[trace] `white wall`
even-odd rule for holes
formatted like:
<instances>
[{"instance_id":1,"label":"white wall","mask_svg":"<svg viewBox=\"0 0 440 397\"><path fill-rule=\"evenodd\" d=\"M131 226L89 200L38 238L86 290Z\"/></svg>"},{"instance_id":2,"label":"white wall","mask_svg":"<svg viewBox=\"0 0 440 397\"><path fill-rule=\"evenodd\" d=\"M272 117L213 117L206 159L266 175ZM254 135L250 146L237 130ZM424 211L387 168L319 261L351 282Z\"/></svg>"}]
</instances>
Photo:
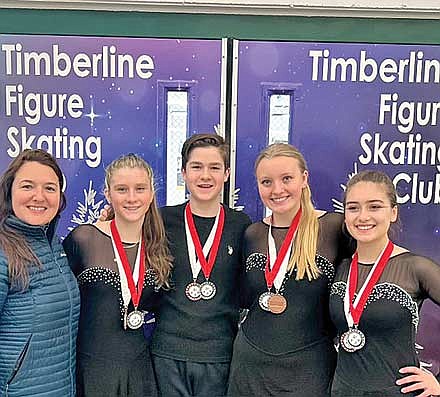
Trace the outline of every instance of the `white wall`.
<instances>
[{"instance_id":1,"label":"white wall","mask_svg":"<svg viewBox=\"0 0 440 397\"><path fill-rule=\"evenodd\" d=\"M25 8L58 9L104 10L125 11L158 12L216 13L235 14L276 15L323 16L357 17L410 18L440 19L440 0L109 0L105 1L99 0L1 0L0 8Z\"/></svg>"}]
</instances>

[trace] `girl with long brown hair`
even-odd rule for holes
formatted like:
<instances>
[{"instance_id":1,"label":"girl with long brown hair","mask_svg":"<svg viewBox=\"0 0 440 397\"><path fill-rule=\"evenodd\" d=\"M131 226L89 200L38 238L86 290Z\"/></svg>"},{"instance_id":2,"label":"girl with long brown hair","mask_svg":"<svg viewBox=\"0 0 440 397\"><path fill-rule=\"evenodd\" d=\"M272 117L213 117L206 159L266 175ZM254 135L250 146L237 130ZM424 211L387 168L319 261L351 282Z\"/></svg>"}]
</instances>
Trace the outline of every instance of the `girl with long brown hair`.
<instances>
[{"instance_id":1,"label":"girl with long brown hair","mask_svg":"<svg viewBox=\"0 0 440 397\"><path fill-rule=\"evenodd\" d=\"M150 355L149 345L144 336L145 331L150 332L154 321L151 313L157 306L161 289L168 288L168 279L171 268L171 258L168 250L163 223L157 209L152 168L136 154L127 154L113 161L106 169L105 182L105 195L114 212L114 219L93 225L80 225L64 240L64 246L79 284L82 298L78 342L78 396L88 397L157 396L157 388Z\"/></svg>"}]
</instances>

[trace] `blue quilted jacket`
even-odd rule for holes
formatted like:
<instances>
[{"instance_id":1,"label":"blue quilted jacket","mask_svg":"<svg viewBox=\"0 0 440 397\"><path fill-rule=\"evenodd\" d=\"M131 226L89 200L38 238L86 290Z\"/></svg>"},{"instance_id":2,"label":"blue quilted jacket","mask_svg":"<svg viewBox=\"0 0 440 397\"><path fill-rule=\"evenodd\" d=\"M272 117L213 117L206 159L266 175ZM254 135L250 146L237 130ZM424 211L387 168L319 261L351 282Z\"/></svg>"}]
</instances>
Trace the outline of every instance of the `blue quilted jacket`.
<instances>
[{"instance_id":1,"label":"blue quilted jacket","mask_svg":"<svg viewBox=\"0 0 440 397\"><path fill-rule=\"evenodd\" d=\"M14 216L10 216L5 222L25 236L29 244L40 260L43 267L30 266L30 279L29 288L22 292L11 288L8 278L8 264L4 254L0 249L0 396L15 397L75 397L76 339L80 305L77 283L68 265L66 257L60 242L54 233L56 221L46 229L41 226L31 226L22 222Z\"/></svg>"}]
</instances>

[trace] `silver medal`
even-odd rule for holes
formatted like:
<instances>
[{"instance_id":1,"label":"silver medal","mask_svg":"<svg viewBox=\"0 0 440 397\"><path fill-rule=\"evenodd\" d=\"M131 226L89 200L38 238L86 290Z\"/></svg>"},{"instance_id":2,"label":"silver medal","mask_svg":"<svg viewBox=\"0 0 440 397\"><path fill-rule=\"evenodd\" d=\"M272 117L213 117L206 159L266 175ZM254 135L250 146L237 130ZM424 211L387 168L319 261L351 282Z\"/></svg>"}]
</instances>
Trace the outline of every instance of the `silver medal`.
<instances>
[{"instance_id":1,"label":"silver medal","mask_svg":"<svg viewBox=\"0 0 440 397\"><path fill-rule=\"evenodd\" d=\"M366 340L363 332L358 329L353 327L354 328L349 328L349 330L341 335L340 340L341 345L344 350L351 353L359 350L363 348Z\"/></svg>"},{"instance_id":2,"label":"silver medal","mask_svg":"<svg viewBox=\"0 0 440 397\"><path fill-rule=\"evenodd\" d=\"M272 292L268 291L263 293L259 296L258 303L259 301L259 306L265 311L270 311L268 303L272 295L274 295Z\"/></svg>"},{"instance_id":3,"label":"silver medal","mask_svg":"<svg viewBox=\"0 0 440 397\"><path fill-rule=\"evenodd\" d=\"M144 321L144 313L138 310L134 310L128 314L126 319L127 325L130 329L137 329L141 327L143 325Z\"/></svg>"},{"instance_id":4,"label":"silver medal","mask_svg":"<svg viewBox=\"0 0 440 397\"><path fill-rule=\"evenodd\" d=\"M201 289L201 285L196 282L192 282L187 285L187 286L185 290L185 294L188 299L192 301L197 301L201 299L202 297Z\"/></svg>"},{"instance_id":5,"label":"silver medal","mask_svg":"<svg viewBox=\"0 0 440 397\"><path fill-rule=\"evenodd\" d=\"M215 296L216 292L216 287L214 283L210 281L205 281L200 285L201 297L201 298L205 300L209 300L213 298Z\"/></svg>"}]
</instances>

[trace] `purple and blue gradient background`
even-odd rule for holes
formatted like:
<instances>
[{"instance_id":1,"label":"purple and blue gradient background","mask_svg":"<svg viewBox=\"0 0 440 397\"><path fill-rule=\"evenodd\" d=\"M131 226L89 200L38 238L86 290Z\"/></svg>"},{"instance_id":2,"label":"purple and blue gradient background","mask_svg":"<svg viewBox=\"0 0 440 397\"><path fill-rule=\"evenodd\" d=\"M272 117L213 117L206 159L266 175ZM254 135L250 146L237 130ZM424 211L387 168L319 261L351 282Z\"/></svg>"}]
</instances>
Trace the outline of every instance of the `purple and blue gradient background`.
<instances>
[{"instance_id":1,"label":"purple and blue gradient background","mask_svg":"<svg viewBox=\"0 0 440 397\"><path fill-rule=\"evenodd\" d=\"M92 126L88 117L76 119L43 118L36 126L27 125L29 135L53 134L56 127L68 127L70 135L81 135L84 139L91 135L102 137L102 161L97 168L89 168L84 161L60 159L60 164L66 176L68 205L61 219L60 234L65 235L69 227L76 226L70 221L79 203L84 201L83 190L88 188L89 180L93 180L93 188L98 190L96 201L102 200L104 168L112 160L123 153L134 152L141 154L153 167L156 174L159 204L165 204L166 143L162 86L190 83L195 89L191 91L193 112L190 123L190 133L213 131L213 126L219 123L221 78L221 40L185 40L163 39L35 36L0 35L0 44L21 42L25 51L49 51L53 44L59 44L60 50L73 56L77 53L99 53L103 45L115 45L120 53L127 53L135 57L141 54L148 54L154 59L155 69L151 78L147 80L136 78L57 78L45 76L6 76L4 54L0 53L0 107L2 115L0 119L0 169L4 169L11 160L5 151L11 146L5 134L10 125L20 127L26 125L22 117L5 115L5 85L22 83L26 92L77 93L84 99L84 114L88 113L93 99L95 113L102 116L95 119ZM341 183L345 183L356 162L360 170L371 167L359 163L358 156L363 154L358 140L363 132L380 132L383 139L404 141L406 137L394 126L378 124L379 93L398 93L401 99L419 101L438 101L438 90L435 84L397 84L346 82L315 82L311 80L312 62L308 54L311 49L329 49L332 55L338 57L357 57L362 48L378 62L385 58L407 58L410 50L423 50L426 58L440 58L440 46L428 46L271 42L240 42L238 91L236 187L240 188L238 203L255 219L261 217L263 210L259 200L253 173L253 163L257 154L267 143L267 119L263 114L263 87L284 83L295 85L291 142L301 150L308 161L314 201L318 208L333 210L331 198L342 199ZM418 253L429 256L440 263L440 255L438 251L440 220L438 205L405 204L401 206L402 232L399 237L399 243ZM440 331L440 312L432 303L426 302L418 340L425 348L422 358L433 362L435 372L440 367L440 348L435 340ZM432 180L438 171L432 166L406 166L381 165L377 167L393 176L400 172L418 172L422 180ZM440 144L436 126L416 127L412 131L421 133L424 141L432 140Z\"/></svg>"},{"instance_id":2,"label":"purple and blue gradient background","mask_svg":"<svg viewBox=\"0 0 440 397\"><path fill-rule=\"evenodd\" d=\"M156 177L156 183L159 205L165 204L166 186L165 174L166 164L166 126L164 120L158 119L167 113L163 86L180 84L184 90L186 81L193 87L192 108L196 108L190 123L190 133L213 131L214 125L219 124L221 72L221 40L187 40L165 39L40 36L12 36L0 35L0 44L21 43L24 51L50 51L53 44L59 44L59 51L68 53L72 59L79 52L89 54L100 53L103 45L116 46L118 54L131 54L135 59L142 54L150 55L154 61L155 68L151 79L131 78L79 78L73 75L62 78L42 76L6 76L4 54L0 53L0 79L1 84L0 99L2 117L0 121L0 169L4 169L11 160L6 151L11 146L7 139L6 132L9 126L26 126L24 119L17 116L5 117L5 85L22 83L25 92L48 93L78 93L84 101L84 115L80 118L43 118L36 126L27 125L28 135L53 134L56 127L68 127L70 135L81 135L85 139L91 135L102 137L102 162L97 168L89 168L83 160L60 159L59 162L66 176L68 205L63 214L60 225L61 236L67 234L67 227L76 226L69 221L77 206L77 202L84 202L83 189L88 189L88 180L94 180L93 187L98 191L96 201L102 199L104 168L115 158L125 153L134 152L143 156L153 167ZM94 119L93 127L85 114L89 113L93 96L94 112L101 116Z\"/></svg>"},{"instance_id":3,"label":"purple and blue gradient background","mask_svg":"<svg viewBox=\"0 0 440 397\"><path fill-rule=\"evenodd\" d=\"M261 42L241 41L239 45L237 140L237 155L236 188L240 188L238 204L245 206L245 211L255 219L262 218L263 208L259 199L252 165L258 153L268 143L266 119L263 115L264 92L268 85L287 84L295 85L292 135L289 142L300 149L308 163L313 198L317 208L333 211L332 198L341 200L343 192L339 184L345 184L349 173L353 172L354 163L358 163L358 169L379 168L393 177L400 172L419 173L420 180L433 180L438 171L434 166L398 165L362 165L357 158L363 153L359 141L361 135L365 132L379 132L383 140L406 141L407 137L390 124L378 125L380 94L397 92L400 100L428 102L438 102L440 98L437 84L382 83L378 80L373 83L312 81L312 59L309 55L309 50L330 49L330 56L357 59L361 50L366 50L369 58L375 59L377 63L386 58L398 60L408 58L410 51L423 50L425 59L440 59L440 46L311 43L295 42ZM438 248L440 241L440 213L438 204L425 205L408 203L400 206L400 215L403 228L397 239L399 243L417 253L428 256L440 263L440 254ZM440 361L440 346L437 341L440 330L440 309L429 300L423 307L423 313L418 340L425 348L420 357L433 362L434 371L439 371ZM438 126L415 127L411 133L421 132L423 141L433 141L440 145ZM402 195L406 193L402 188L409 185L401 184L399 190Z\"/></svg>"}]
</instances>

